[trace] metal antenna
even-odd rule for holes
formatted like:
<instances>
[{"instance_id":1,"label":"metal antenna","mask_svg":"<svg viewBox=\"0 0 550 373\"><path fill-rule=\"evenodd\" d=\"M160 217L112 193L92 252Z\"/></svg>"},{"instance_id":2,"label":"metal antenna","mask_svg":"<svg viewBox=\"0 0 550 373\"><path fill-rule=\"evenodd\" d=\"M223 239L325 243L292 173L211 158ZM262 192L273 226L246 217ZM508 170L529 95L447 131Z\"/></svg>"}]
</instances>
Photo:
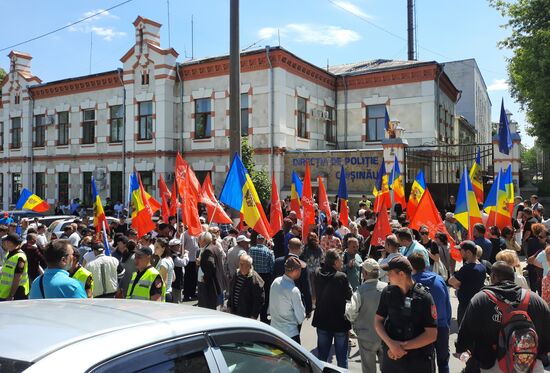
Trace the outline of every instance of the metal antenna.
<instances>
[{"instance_id":1,"label":"metal antenna","mask_svg":"<svg viewBox=\"0 0 550 373\"><path fill-rule=\"evenodd\" d=\"M192 14L191 19L191 58L193 61L194 57L194 17Z\"/></svg>"},{"instance_id":2,"label":"metal antenna","mask_svg":"<svg viewBox=\"0 0 550 373\"><path fill-rule=\"evenodd\" d=\"M92 57L93 39L93 32L90 32L90 45L89 62L89 74L91 74L92 68Z\"/></svg>"},{"instance_id":3,"label":"metal antenna","mask_svg":"<svg viewBox=\"0 0 550 373\"><path fill-rule=\"evenodd\" d=\"M168 34L168 46L170 49L171 45L171 34L170 17L170 5L169 0L167 0L167 14L168 20L167 18Z\"/></svg>"}]
</instances>

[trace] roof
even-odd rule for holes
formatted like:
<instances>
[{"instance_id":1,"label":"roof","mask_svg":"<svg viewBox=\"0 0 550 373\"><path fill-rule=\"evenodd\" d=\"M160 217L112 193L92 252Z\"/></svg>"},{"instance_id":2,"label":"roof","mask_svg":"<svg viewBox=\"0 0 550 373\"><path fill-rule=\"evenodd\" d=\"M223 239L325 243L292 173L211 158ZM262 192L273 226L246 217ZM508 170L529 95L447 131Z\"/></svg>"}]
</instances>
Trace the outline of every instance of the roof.
<instances>
[{"instance_id":1,"label":"roof","mask_svg":"<svg viewBox=\"0 0 550 373\"><path fill-rule=\"evenodd\" d=\"M94 346L105 346L96 349L94 359L101 359L104 353L105 358L165 339L180 335L192 334L220 328L244 328L249 327L266 329L262 323L228 314L196 307L166 303L120 299L50 299L9 302L1 302L0 307L0 324L3 330L0 334L0 356L23 361L35 362L63 348L77 349L82 348L88 349ZM21 338L13 338L15 334Z\"/></svg>"},{"instance_id":2,"label":"roof","mask_svg":"<svg viewBox=\"0 0 550 373\"><path fill-rule=\"evenodd\" d=\"M397 60L378 59L374 60L361 61L353 63L338 65L329 67L329 72L336 75L369 73L371 72L395 70L412 67L423 66L438 63L434 61L405 61Z\"/></svg>"},{"instance_id":3,"label":"roof","mask_svg":"<svg viewBox=\"0 0 550 373\"><path fill-rule=\"evenodd\" d=\"M33 88L38 88L50 85L58 84L67 83L84 79L98 77L106 75L111 75L117 73L118 75L119 71L118 69L114 70L102 72L86 75L75 77L63 79L60 80L47 82L35 85L33 85L29 88L35 89Z\"/></svg>"}]
</instances>

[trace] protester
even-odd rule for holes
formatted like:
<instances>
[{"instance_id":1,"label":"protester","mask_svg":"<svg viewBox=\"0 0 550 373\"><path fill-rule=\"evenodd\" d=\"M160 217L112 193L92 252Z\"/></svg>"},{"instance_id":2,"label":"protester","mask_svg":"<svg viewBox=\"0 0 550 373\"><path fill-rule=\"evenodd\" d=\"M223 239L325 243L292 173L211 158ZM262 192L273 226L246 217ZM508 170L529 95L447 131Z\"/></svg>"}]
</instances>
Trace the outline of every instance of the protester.
<instances>
[{"instance_id":1,"label":"protester","mask_svg":"<svg viewBox=\"0 0 550 373\"><path fill-rule=\"evenodd\" d=\"M450 250L450 244L447 235L443 232L437 232L434 237L434 240L438 247L439 254L434 256L436 260L435 263L440 262L444 268L446 273L446 277L442 272L444 271L435 271L435 268L431 268L446 280L453 275L456 264L455 260L451 257Z\"/></svg>"},{"instance_id":2,"label":"protester","mask_svg":"<svg viewBox=\"0 0 550 373\"><path fill-rule=\"evenodd\" d=\"M430 238L430 231L427 225L422 225L419 229L420 238L420 242L425 249L427 250L429 258L429 263L431 268L433 268L434 262L439 262L439 248L436 242Z\"/></svg>"},{"instance_id":3,"label":"protester","mask_svg":"<svg viewBox=\"0 0 550 373\"><path fill-rule=\"evenodd\" d=\"M492 256L492 245L491 241L484 237L486 233L486 228L482 223L478 223L474 225L473 230L474 243L482 248L483 252L482 259L490 261L490 259Z\"/></svg>"},{"instance_id":4,"label":"protester","mask_svg":"<svg viewBox=\"0 0 550 373\"><path fill-rule=\"evenodd\" d=\"M214 254L210 245L212 241L212 235L208 232L204 232L199 235L198 244L200 248L198 278L198 306L212 309L216 309L218 305L218 298L221 293L221 289L217 278L216 261Z\"/></svg>"},{"instance_id":5,"label":"protester","mask_svg":"<svg viewBox=\"0 0 550 373\"><path fill-rule=\"evenodd\" d=\"M340 239L334 235L335 233L334 227L332 225L328 225L325 230L325 234L321 239L321 246L325 254L328 250L332 249L336 249L339 251L343 250L342 249L342 243Z\"/></svg>"},{"instance_id":6,"label":"protester","mask_svg":"<svg viewBox=\"0 0 550 373\"><path fill-rule=\"evenodd\" d=\"M383 342L383 359L381 367L381 373L433 372L433 345L437 338L437 310L431 295L421 284L416 284L412 278L412 267L408 259L404 255L392 259L381 268L387 271L390 284L382 292L375 318L374 328Z\"/></svg>"},{"instance_id":7,"label":"protester","mask_svg":"<svg viewBox=\"0 0 550 373\"><path fill-rule=\"evenodd\" d=\"M196 298L197 280L198 282L197 270L197 266L196 262L198 254L198 247L197 238L190 235L188 231L186 230L183 236L184 246L184 250L187 251L189 260L188 264L185 266L184 281L184 292L183 290L184 301L188 301L192 300Z\"/></svg>"},{"instance_id":8,"label":"protester","mask_svg":"<svg viewBox=\"0 0 550 373\"><path fill-rule=\"evenodd\" d=\"M457 322L460 325L467 307L474 295L478 293L484 285L486 276L486 267L476 261L477 249L473 241L467 240L460 243L460 251L463 261L463 265L448 281L449 285L458 290L456 293L459 303L457 313Z\"/></svg>"},{"instance_id":9,"label":"protester","mask_svg":"<svg viewBox=\"0 0 550 373\"><path fill-rule=\"evenodd\" d=\"M72 267L74 249L68 240L56 240L49 243L45 250L44 254L47 265L44 274L35 279L32 284L30 294L30 299L61 298L88 298L83 286L77 280L70 278L68 270Z\"/></svg>"},{"instance_id":10,"label":"protester","mask_svg":"<svg viewBox=\"0 0 550 373\"><path fill-rule=\"evenodd\" d=\"M0 301L11 300L20 300L28 298L29 291L28 260L26 255L21 248L21 240L17 234L13 233L8 233L2 241L4 250L7 252L0 274Z\"/></svg>"},{"instance_id":11,"label":"protester","mask_svg":"<svg viewBox=\"0 0 550 373\"><path fill-rule=\"evenodd\" d=\"M182 247L180 239L175 238L169 241L169 247L171 251L171 256L174 263L174 276L172 284L172 302L177 304L181 303L183 298L184 280L185 267L186 267L189 261L188 253L185 251L181 254Z\"/></svg>"},{"instance_id":12,"label":"protester","mask_svg":"<svg viewBox=\"0 0 550 373\"><path fill-rule=\"evenodd\" d=\"M316 273L314 286L317 295L315 311L312 324L317 330L317 342L318 358L323 361L328 361L329 353L334 339L334 348L337 361L339 367L348 368L348 333L351 328L349 321L344 316L345 312L346 302L351 299L352 292L346 274L341 272L343 263L341 258L336 249L331 249L326 252L324 266Z\"/></svg>"},{"instance_id":13,"label":"protester","mask_svg":"<svg viewBox=\"0 0 550 373\"><path fill-rule=\"evenodd\" d=\"M413 269L413 274L412 278L414 282L423 285L432 297L436 306L437 314L437 338L435 344L437 366L439 373L449 373L449 359L450 355L449 348L449 340L452 312L449 293L448 289L443 278L434 272L427 270L423 257L420 253L415 253L408 258Z\"/></svg>"},{"instance_id":14,"label":"protester","mask_svg":"<svg viewBox=\"0 0 550 373\"><path fill-rule=\"evenodd\" d=\"M550 324L550 308L535 292L522 290L521 286L514 283L515 279L514 269L502 261L496 261L492 267L491 280L491 285L485 288L473 297L461 323L456 344L456 352L457 356L468 351L471 356L467 362L467 369L480 369L484 372L499 372L497 347L500 347L499 337L509 314L504 308L510 305L517 307L521 305L523 301L527 302L524 308L529 316L534 326L534 330L538 337L538 350L534 351L533 360L538 355L533 372L543 372L543 367L540 358L550 352L550 332L548 328ZM526 335L517 335L518 340L529 342L530 337ZM528 362L532 360L528 357L522 362ZM508 354L513 352L505 351L504 353ZM533 347L531 343L528 347Z\"/></svg>"},{"instance_id":15,"label":"protester","mask_svg":"<svg viewBox=\"0 0 550 373\"><path fill-rule=\"evenodd\" d=\"M416 252L420 252L424 256L426 264L426 267L429 267L430 265L428 252L424 246L414 239L412 232L409 228L402 228L397 230L396 235L399 243L401 247L400 251L403 256L408 257Z\"/></svg>"},{"instance_id":16,"label":"protester","mask_svg":"<svg viewBox=\"0 0 550 373\"><path fill-rule=\"evenodd\" d=\"M133 275L125 298L132 299L157 301L161 302L164 301L165 291L165 286L159 273L151 264L153 252L149 246L140 246L135 248L134 256L136 271Z\"/></svg>"},{"instance_id":17,"label":"protester","mask_svg":"<svg viewBox=\"0 0 550 373\"><path fill-rule=\"evenodd\" d=\"M233 247L228 251L226 259L226 274L230 281L234 277L239 266L239 257L243 254L247 254L250 247L250 239L244 235L239 235L236 241L237 245Z\"/></svg>"},{"instance_id":18,"label":"protester","mask_svg":"<svg viewBox=\"0 0 550 373\"><path fill-rule=\"evenodd\" d=\"M514 281L515 283L525 289L529 289L529 286L524 276L520 273L518 273L518 270L521 271L521 266L519 258L516 251L507 249L499 252L496 256L496 261L504 261L508 265L514 269L515 278Z\"/></svg>"},{"instance_id":19,"label":"protester","mask_svg":"<svg viewBox=\"0 0 550 373\"><path fill-rule=\"evenodd\" d=\"M171 252L168 239L164 237L158 237L155 242L154 247L154 255L159 258L155 268L159 273L165 286L165 302L172 302L172 284L174 276L174 263L171 256Z\"/></svg>"},{"instance_id":20,"label":"protester","mask_svg":"<svg viewBox=\"0 0 550 373\"><path fill-rule=\"evenodd\" d=\"M116 249L113 253L113 257L117 258L124 269L124 275L119 282L120 296L124 296L127 292L133 275L136 271L134 251L135 251L137 244L134 240L128 240L127 236L121 236L116 236L114 241L114 245Z\"/></svg>"},{"instance_id":21,"label":"protester","mask_svg":"<svg viewBox=\"0 0 550 373\"><path fill-rule=\"evenodd\" d=\"M253 258L248 254L244 254L239 257L239 268L236 275L232 279L229 285L227 306L229 311L233 314L248 318L257 319L262 307L264 303L264 281L257 272L253 269Z\"/></svg>"},{"instance_id":22,"label":"protester","mask_svg":"<svg viewBox=\"0 0 550 373\"><path fill-rule=\"evenodd\" d=\"M79 263L79 258L80 254L77 250L73 250L73 256L72 265L69 271L69 276L77 280L81 284L84 289L86 293L88 298L93 298L93 292L94 286L92 273L86 269Z\"/></svg>"},{"instance_id":23,"label":"protester","mask_svg":"<svg viewBox=\"0 0 550 373\"><path fill-rule=\"evenodd\" d=\"M31 284L39 275L43 274L46 264L42 249L38 248L38 243L37 234L33 233L29 233L25 243L21 245L21 250L25 253L28 263L28 277Z\"/></svg>"},{"instance_id":24,"label":"protester","mask_svg":"<svg viewBox=\"0 0 550 373\"><path fill-rule=\"evenodd\" d=\"M307 264L306 269L307 267L308 280L310 285L314 284L314 277L317 270L321 268L322 264L324 261L324 252L321 248L319 244L319 240L317 234L313 232L310 232L307 237L307 242L302 253L301 258ZM315 291L315 287L311 286L311 291L312 303L315 303L316 294Z\"/></svg>"},{"instance_id":25,"label":"protester","mask_svg":"<svg viewBox=\"0 0 550 373\"><path fill-rule=\"evenodd\" d=\"M506 246L506 249L513 250L517 253L521 253L521 247L517 242L514 236L514 229L508 226L503 228L501 234Z\"/></svg>"},{"instance_id":26,"label":"protester","mask_svg":"<svg viewBox=\"0 0 550 373\"><path fill-rule=\"evenodd\" d=\"M361 358L362 370L363 373L376 372L376 358L381 363L383 358L380 339L374 328L374 321L381 294L387 283L378 280L379 276L379 264L373 258L368 258L362 264L362 273L364 281L353 294L350 302L346 304L346 309L345 316L351 323L358 340L358 345Z\"/></svg>"},{"instance_id":27,"label":"protester","mask_svg":"<svg viewBox=\"0 0 550 373\"><path fill-rule=\"evenodd\" d=\"M384 249L383 258L379 259L378 262L381 267L386 264L396 256L401 256L399 249L399 243L395 234L391 234L386 237ZM388 281L387 273L381 268L379 269L380 277L380 281L387 283Z\"/></svg>"},{"instance_id":28,"label":"protester","mask_svg":"<svg viewBox=\"0 0 550 373\"><path fill-rule=\"evenodd\" d=\"M289 256L284 263L284 274L274 279L270 291L269 312L271 316L271 326L280 331L298 343L301 344L300 333L300 327L306 316L306 311L302 301L300 290L296 287L295 282L300 278L303 264L299 259L294 256Z\"/></svg>"},{"instance_id":29,"label":"protester","mask_svg":"<svg viewBox=\"0 0 550 373\"><path fill-rule=\"evenodd\" d=\"M455 217L453 212L447 212L445 215L445 219L444 221L445 227L447 231L453 240L455 242L459 242L458 231L458 230Z\"/></svg>"},{"instance_id":30,"label":"protester","mask_svg":"<svg viewBox=\"0 0 550 373\"><path fill-rule=\"evenodd\" d=\"M347 247L343 255L343 265L342 270L347 276L350 285L353 291L357 290L357 289L361 283L361 269L362 261L361 257L358 253L359 245L359 241L354 237L350 237L347 242Z\"/></svg>"},{"instance_id":31,"label":"protester","mask_svg":"<svg viewBox=\"0 0 550 373\"><path fill-rule=\"evenodd\" d=\"M93 298L114 298L117 294L122 295L119 291L118 283L124 276L125 269L116 258L104 254L105 249L103 243L96 242L91 245L96 258L91 262L86 264L86 269L91 272L94 280Z\"/></svg>"},{"instance_id":32,"label":"protester","mask_svg":"<svg viewBox=\"0 0 550 373\"><path fill-rule=\"evenodd\" d=\"M548 240L548 233L542 224L535 223L531 225L531 231L532 235L529 237L525 246L525 250L527 258L527 268L529 285L531 290L540 293L541 291L541 283L543 275L543 269L544 261L537 261L536 259L545 248Z\"/></svg>"},{"instance_id":33,"label":"protester","mask_svg":"<svg viewBox=\"0 0 550 373\"><path fill-rule=\"evenodd\" d=\"M265 323L269 323L268 317L269 299L269 293L271 286L275 259L273 251L268 248L265 244L265 237L258 234L256 238L256 245L250 248L248 254L251 257L254 264L254 273L257 273L261 277L263 285L263 291L265 300L263 303L260 314L261 321Z\"/></svg>"}]
</instances>

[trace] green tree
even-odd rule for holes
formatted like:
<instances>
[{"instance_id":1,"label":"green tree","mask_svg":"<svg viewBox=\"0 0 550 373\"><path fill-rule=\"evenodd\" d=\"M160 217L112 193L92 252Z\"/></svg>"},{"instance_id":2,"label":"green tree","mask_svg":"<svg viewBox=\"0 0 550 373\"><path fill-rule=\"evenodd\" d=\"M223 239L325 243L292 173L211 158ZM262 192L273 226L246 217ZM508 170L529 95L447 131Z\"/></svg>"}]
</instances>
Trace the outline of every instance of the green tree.
<instances>
[{"instance_id":1,"label":"green tree","mask_svg":"<svg viewBox=\"0 0 550 373\"><path fill-rule=\"evenodd\" d=\"M537 145L536 145L531 148L527 148L522 145L520 149L520 152L522 169L528 169L532 171L536 169L537 165Z\"/></svg>"},{"instance_id":2,"label":"green tree","mask_svg":"<svg viewBox=\"0 0 550 373\"><path fill-rule=\"evenodd\" d=\"M253 182L261 202L264 207L266 206L271 197L271 185L268 173L264 168L257 170L254 160L254 150L247 138L243 138L241 144L241 158Z\"/></svg>"},{"instance_id":3,"label":"green tree","mask_svg":"<svg viewBox=\"0 0 550 373\"><path fill-rule=\"evenodd\" d=\"M508 59L508 68L509 82L512 95L526 112L529 125L528 130L529 135L538 137L542 144L550 144L550 97L550 47L550 0L489 0L490 4L502 13L508 20L504 27L511 30L511 35L499 43L500 47L511 49L512 57Z\"/></svg>"}]
</instances>

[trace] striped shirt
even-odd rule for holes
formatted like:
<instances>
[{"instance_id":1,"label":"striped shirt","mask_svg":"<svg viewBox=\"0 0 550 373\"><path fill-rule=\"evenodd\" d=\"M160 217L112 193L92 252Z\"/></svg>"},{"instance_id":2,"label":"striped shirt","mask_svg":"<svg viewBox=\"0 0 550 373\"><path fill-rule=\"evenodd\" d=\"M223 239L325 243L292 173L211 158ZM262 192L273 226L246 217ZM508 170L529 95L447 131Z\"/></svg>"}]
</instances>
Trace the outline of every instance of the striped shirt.
<instances>
[{"instance_id":1,"label":"striped shirt","mask_svg":"<svg viewBox=\"0 0 550 373\"><path fill-rule=\"evenodd\" d=\"M257 273L272 273L274 268L274 263L275 259L273 251L263 245L258 245L249 249L248 255L253 258L253 264L254 268Z\"/></svg>"}]
</instances>

